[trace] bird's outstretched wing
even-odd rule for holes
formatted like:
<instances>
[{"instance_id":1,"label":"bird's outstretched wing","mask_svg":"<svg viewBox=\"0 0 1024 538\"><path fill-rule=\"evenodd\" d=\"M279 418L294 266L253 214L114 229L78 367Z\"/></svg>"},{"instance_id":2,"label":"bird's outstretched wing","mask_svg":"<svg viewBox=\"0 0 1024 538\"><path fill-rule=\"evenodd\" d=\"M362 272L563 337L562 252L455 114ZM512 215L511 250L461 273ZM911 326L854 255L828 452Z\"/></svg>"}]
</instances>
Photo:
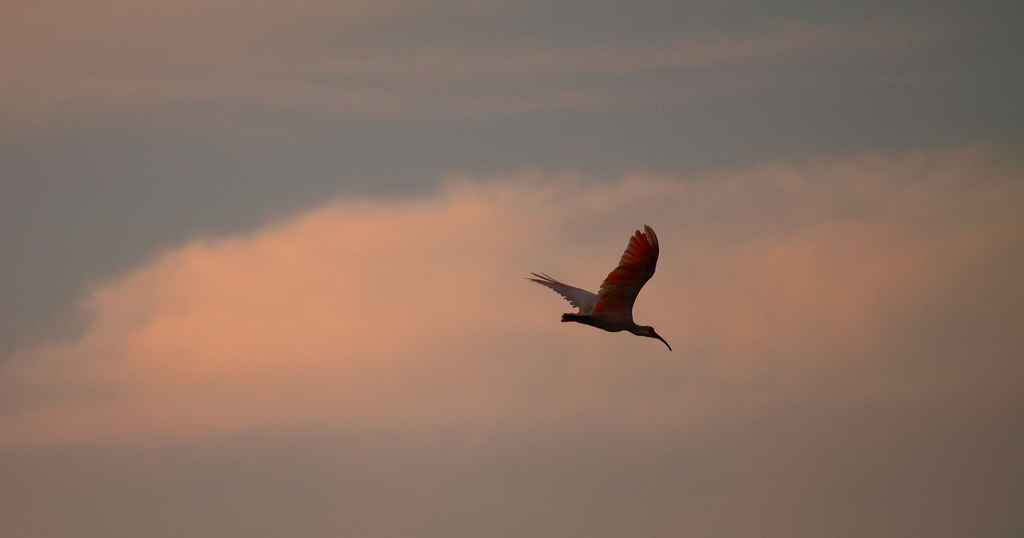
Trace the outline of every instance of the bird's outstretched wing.
<instances>
[{"instance_id":1,"label":"bird's outstretched wing","mask_svg":"<svg viewBox=\"0 0 1024 538\"><path fill-rule=\"evenodd\" d=\"M598 295L557 281L545 274L532 273L536 278L529 278L527 279L548 287L552 289L561 295L573 306L578 308L580 314L590 314L593 309L598 298Z\"/></svg>"},{"instance_id":2,"label":"bird's outstretched wing","mask_svg":"<svg viewBox=\"0 0 1024 538\"><path fill-rule=\"evenodd\" d=\"M619 317L632 321L632 308L636 298L641 289L654 273L659 253L658 240L653 230L645 224L643 233L637 231L631 239L617 267L609 274L601 285L592 314Z\"/></svg>"}]
</instances>

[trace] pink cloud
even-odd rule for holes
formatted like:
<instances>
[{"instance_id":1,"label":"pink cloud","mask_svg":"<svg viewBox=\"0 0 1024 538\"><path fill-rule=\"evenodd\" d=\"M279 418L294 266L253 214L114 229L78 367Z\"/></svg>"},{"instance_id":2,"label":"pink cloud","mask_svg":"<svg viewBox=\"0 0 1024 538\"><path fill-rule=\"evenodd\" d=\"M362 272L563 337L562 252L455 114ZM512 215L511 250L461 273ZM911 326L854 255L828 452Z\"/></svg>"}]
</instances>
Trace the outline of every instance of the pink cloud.
<instances>
[{"instance_id":1,"label":"pink cloud","mask_svg":"<svg viewBox=\"0 0 1024 538\"><path fill-rule=\"evenodd\" d=\"M245 235L194 241L87 292L80 306L89 323L77 338L24 348L0 376L12 410L0 422L0 438L6 446L222 436L241 432L363 428L381 424L413 432L468 424L547 423L580 413L601 413L653 428L694 431L768 410L789 398L857 398L874 388L861 385L814 386L823 374L860 367L853 362L955 287L962 273L1020 240L1021 222L1011 209L1022 191L983 154L970 151L896 159L876 157L843 162L764 167L721 176L684 179L637 177L616 184L588 185L571 177L532 173L480 182L463 177L431 197L402 201L340 200ZM656 327L677 350L672 354L644 339L558 323L559 314L570 309L558 296L523 279L531 271L541 271L592 290L614 264L632 231L645 223L657 229L664 249L658 271L636 303L636 320Z\"/></svg>"}]
</instances>

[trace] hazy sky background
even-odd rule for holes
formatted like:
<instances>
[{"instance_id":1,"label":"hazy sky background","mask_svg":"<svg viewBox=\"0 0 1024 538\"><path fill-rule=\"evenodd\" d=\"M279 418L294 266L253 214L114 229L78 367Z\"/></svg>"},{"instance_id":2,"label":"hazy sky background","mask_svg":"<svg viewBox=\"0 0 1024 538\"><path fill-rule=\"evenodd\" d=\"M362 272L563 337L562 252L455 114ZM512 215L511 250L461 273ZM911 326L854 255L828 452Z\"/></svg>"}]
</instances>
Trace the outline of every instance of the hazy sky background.
<instances>
[{"instance_id":1,"label":"hazy sky background","mask_svg":"<svg viewBox=\"0 0 1024 538\"><path fill-rule=\"evenodd\" d=\"M1024 121L1024 8L1017 2L791 2L255 1L12 1L0 4L0 526L23 537L648 536L1024 537ZM644 223L658 231L663 255L634 312L673 345L557 321L569 304L523 277L536 270L593 291Z\"/></svg>"}]
</instances>

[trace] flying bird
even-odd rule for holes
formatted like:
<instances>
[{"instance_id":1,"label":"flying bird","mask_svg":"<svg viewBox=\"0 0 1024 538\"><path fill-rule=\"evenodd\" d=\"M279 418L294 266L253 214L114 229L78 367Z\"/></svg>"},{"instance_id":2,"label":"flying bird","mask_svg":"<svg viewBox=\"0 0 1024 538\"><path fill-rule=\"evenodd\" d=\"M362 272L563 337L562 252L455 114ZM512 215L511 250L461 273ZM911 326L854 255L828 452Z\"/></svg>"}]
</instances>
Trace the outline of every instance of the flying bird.
<instances>
[{"instance_id":1,"label":"flying bird","mask_svg":"<svg viewBox=\"0 0 1024 538\"><path fill-rule=\"evenodd\" d=\"M653 230L645 224L643 233L636 231L615 269L605 278L597 294L559 282L545 274L532 273L535 278L528 279L548 287L560 294L573 306L578 308L578 313L564 313L561 318L562 322L577 322L593 326L611 332L628 331L636 335L660 339L671 351L671 346L649 326L636 325L632 317L632 308L636 298L642 287L654 274L659 253L658 240Z\"/></svg>"}]
</instances>

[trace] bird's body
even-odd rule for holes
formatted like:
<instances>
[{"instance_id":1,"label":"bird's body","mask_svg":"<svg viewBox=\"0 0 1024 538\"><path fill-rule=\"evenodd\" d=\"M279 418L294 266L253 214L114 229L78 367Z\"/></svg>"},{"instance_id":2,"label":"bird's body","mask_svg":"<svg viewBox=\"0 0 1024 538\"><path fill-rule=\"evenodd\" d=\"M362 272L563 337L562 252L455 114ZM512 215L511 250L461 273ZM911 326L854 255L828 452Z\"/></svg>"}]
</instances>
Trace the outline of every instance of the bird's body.
<instances>
[{"instance_id":1,"label":"bird's body","mask_svg":"<svg viewBox=\"0 0 1024 538\"><path fill-rule=\"evenodd\" d=\"M544 274L533 273L535 278L528 279L553 289L580 311L562 314L561 321L583 323L611 332L628 331L636 335L660 339L671 350L668 343L656 333L652 327L638 325L632 319L632 308L636 298L641 289L654 273L659 253L658 241L654 231L646 225L643 232L637 231L631 239L617 267L606 277L597 294L561 283Z\"/></svg>"}]
</instances>

